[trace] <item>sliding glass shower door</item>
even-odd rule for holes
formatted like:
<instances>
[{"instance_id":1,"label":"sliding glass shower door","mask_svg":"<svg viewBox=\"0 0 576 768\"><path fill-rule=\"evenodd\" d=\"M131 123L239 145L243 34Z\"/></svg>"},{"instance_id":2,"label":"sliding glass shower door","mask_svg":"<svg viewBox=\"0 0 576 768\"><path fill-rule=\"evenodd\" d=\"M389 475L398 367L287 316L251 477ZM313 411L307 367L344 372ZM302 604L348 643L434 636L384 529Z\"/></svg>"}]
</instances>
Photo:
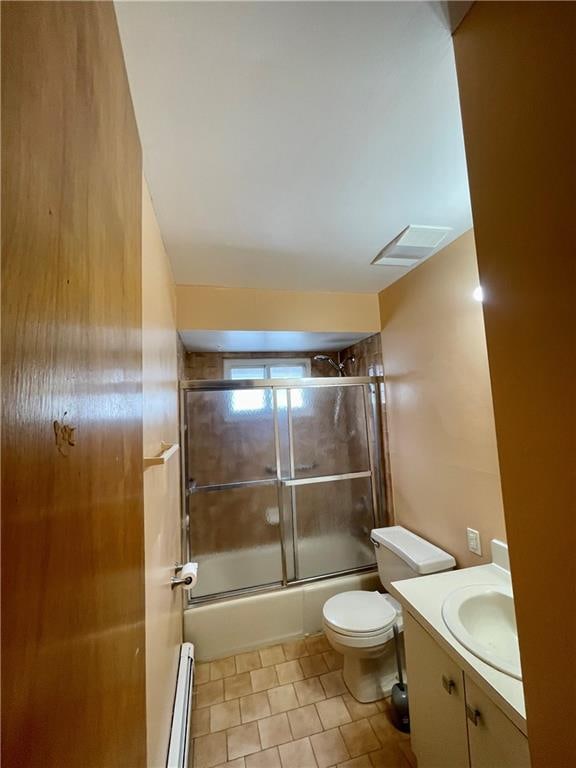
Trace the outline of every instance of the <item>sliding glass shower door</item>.
<instances>
[{"instance_id":1,"label":"sliding glass shower door","mask_svg":"<svg viewBox=\"0 0 576 768\"><path fill-rule=\"evenodd\" d=\"M324 379L199 382L182 382L184 510L185 555L200 562L198 586L193 591L192 600L202 600L246 590L267 588L373 566L375 557L368 537L372 527L384 519L384 498L380 471L379 384L375 378L352 378L344 379Z\"/></svg>"}]
</instances>

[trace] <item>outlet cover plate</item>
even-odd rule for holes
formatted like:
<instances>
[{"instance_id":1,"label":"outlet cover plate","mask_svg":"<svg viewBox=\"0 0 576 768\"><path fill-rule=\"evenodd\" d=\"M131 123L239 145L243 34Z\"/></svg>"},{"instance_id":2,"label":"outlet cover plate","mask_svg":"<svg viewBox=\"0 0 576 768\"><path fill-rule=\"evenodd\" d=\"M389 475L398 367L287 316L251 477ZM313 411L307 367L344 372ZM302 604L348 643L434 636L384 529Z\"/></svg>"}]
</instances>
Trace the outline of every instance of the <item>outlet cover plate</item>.
<instances>
[{"instance_id":1,"label":"outlet cover plate","mask_svg":"<svg viewBox=\"0 0 576 768\"><path fill-rule=\"evenodd\" d=\"M467 537L468 547L469 551L480 556L482 555L480 535L478 531L471 528L467 528Z\"/></svg>"}]
</instances>

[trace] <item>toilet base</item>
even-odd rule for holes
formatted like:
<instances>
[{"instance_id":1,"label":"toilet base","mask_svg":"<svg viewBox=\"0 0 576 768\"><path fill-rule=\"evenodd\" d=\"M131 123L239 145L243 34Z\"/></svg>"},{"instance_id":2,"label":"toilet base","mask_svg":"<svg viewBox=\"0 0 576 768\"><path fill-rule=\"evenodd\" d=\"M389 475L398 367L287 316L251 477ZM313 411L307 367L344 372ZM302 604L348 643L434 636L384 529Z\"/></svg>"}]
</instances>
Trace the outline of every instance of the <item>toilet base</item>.
<instances>
[{"instance_id":1,"label":"toilet base","mask_svg":"<svg viewBox=\"0 0 576 768\"><path fill-rule=\"evenodd\" d=\"M355 654L345 653L342 673L344 681L351 695L358 701L362 703L369 703L389 696L393 686L398 680L394 641L385 643L384 649L380 655L364 657Z\"/></svg>"}]
</instances>

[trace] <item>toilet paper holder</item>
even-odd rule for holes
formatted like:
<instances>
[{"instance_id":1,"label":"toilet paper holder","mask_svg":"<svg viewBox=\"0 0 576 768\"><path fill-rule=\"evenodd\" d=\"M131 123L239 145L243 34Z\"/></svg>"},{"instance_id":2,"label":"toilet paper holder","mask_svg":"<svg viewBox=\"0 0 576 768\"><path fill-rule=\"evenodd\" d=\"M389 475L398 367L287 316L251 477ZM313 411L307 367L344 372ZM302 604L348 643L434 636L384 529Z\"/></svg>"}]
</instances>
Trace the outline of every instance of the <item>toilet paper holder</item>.
<instances>
[{"instance_id":1,"label":"toilet paper holder","mask_svg":"<svg viewBox=\"0 0 576 768\"><path fill-rule=\"evenodd\" d=\"M180 578L176 576L172 576L170 582L172 590L177 586L184 585L191 585L192 581L192 577Z\"/></svg>"},{"instance_id":2,"label":"toilet paper holder","mask_svg":"<svg viewBox=\"0 0 576 768\"><path fill-rule=\"evenodd\" d=\"M181 585L185 585L190 586L192 583L192 576L188 576L183 578L179 577L178 575L182 570L185 564L175 563L174 567L175 575L171 577L170 583L172 590L176 587Z\"/></svg>"}]
</instances>

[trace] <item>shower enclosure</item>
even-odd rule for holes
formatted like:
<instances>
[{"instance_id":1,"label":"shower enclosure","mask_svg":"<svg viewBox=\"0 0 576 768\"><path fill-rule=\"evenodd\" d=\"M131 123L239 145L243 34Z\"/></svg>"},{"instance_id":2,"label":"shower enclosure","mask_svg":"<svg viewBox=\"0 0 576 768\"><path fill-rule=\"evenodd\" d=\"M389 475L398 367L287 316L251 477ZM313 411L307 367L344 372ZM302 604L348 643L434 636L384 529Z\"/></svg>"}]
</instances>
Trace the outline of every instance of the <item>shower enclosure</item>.
<instances>
[{"instance_id":1,"label":"shower enclosure","mask_svg":"<svg viewBox=\"0 0 576 768\"><path fill-rule=\"evenodd\" d=\"M183 557L199 562L199 582L191 594L192 603L273 588L374 568L375 559L369 536L372 528L386 523L386 506L382 466L381 379L374 377L199 381L181 382L183 510Z\"/></svg>"}]
</instances>

